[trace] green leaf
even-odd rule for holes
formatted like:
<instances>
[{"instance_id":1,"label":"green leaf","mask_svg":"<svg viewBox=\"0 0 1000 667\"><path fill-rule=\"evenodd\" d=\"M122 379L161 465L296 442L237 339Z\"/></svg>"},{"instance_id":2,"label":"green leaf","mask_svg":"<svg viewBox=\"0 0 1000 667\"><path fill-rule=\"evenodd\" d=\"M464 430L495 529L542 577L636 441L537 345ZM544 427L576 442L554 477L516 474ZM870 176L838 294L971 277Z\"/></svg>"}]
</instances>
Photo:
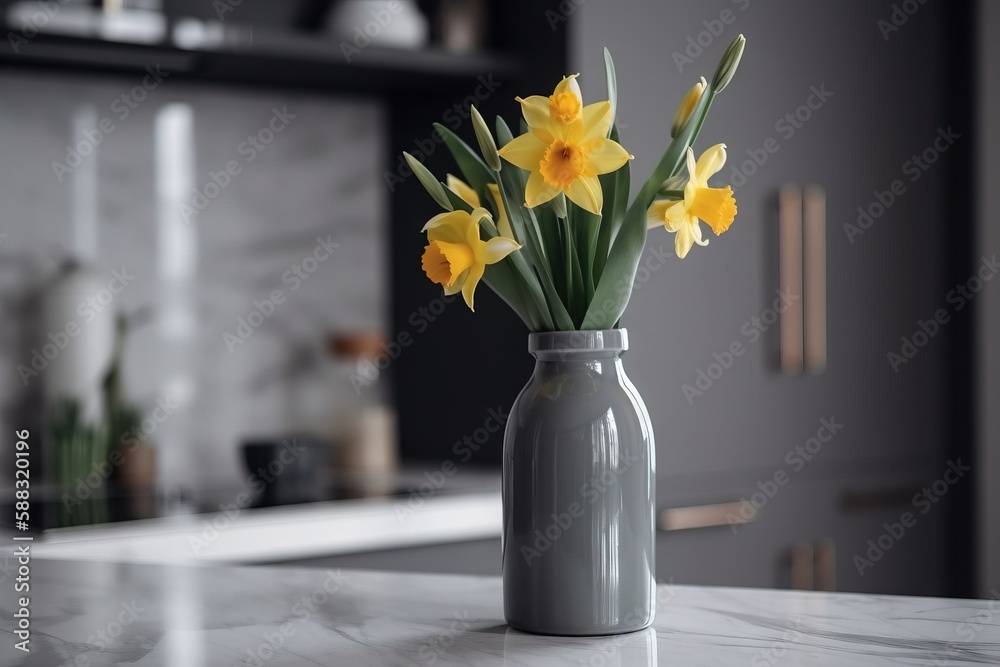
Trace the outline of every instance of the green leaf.
<instances>
[{"instance_id":1,"label":"green leaf","mask_svg":"<svg viewBox=\"0 0 1000 667\"><path fill-rule=\"evenodd\" d=\"M570 205L569 210L569 223L577 253L579 267L582 274L581 278L585 296L585 303L589 304L594 292L595 284L593 273L593 265L599 232L602 224L602 217L591 213L575 205ZM583 314L581 313L577 321L582 321Z\"/></svg>"},{"instance_id":2,"label":"green leaf","mask_svg":"<svg viewBox=\"0 0 1000 667\"><path fill-rule=\"evenodd\" d=\"M470 107L474 130L483 158L492 171L501 171L501 164L496 144L480 113L474 105Z\"/></svg>"},{"instance_id":3,"label":"green leaf","mask_svg":"<svg viewBox=\"0 0 1000 667\"><path fill-rule=\"evenodd\" d=\"M612 127L614 126L617 108L617 85L614 64L609 50L605 46L604 51L604 56L606 71L606 77L608 92L608 98L611 104L611 115Z\"/></svg>"},{"instance_id":4,"label":"green leaf","mask_svg":"<svg viewBox=\"0 0 1000 667\"><path fill-rule=\"evenodd\" d=\"M575 326L582 322L587 309L586 290L581 266L579 249L576 237L576 230L571 229L569 220L562 220L566 230L565 236L567 261L569 269L567 279L569 286L567 297L570 312Z\"/></svg>"},{"instance_id":5,"label":"green leaf","mask_svg":"<svg viewBox=\"0 0 1000 667\"><path fill-rule=\"evenodd\" d=\"M403 152L404 157L418 179L425 189L438 204L449 211L453 210L451 205L442 185L424 165L407 152Z\"/></svg>"},{"instance_id":6,"label":"green leaf","mask_svg":"<svg viewBox=\"0 0 1000 667\"><path fill-rule=\"evenodd\" d=\"M623 166L614 172L599 176L604 196L604 200L601 219L595 248L593 254L593 267L592 274L595 285L600 283L611 246L617 235L623 222L627 206L630 186L630 167L627 161ZM618 126L612 125L610 139L619 142Z\"/></svg>"},{"instance_id":7,"label":"green leaf","mask_svg":"<svg viewBox=\"0 0 1000 667\"><path fill-rule=\"evenodd\" d=\"M583 330L612 328L620 320L630 297L636 272L646 238L646 212L663 182L678 172L684 161L686 151L693 143L704 122L715 94L710 83L692 113L692 119L674 139L627 211L618 234L614 240L602 275L582 326Z\"/></svg>"},{"instance_id":8,"label":"green leaf","mask_svg":"<svg viewBox=\"0 0 1000 667\"><path fill-rule=\"evenodd\" d=\"M486 184L495 182L492 171L469 145L447 128L439 123L435 123L434 127L442 138L446 146L453 156L466 181L479 195L482 200L487 195Z\"/></svg>"}]
</instances>

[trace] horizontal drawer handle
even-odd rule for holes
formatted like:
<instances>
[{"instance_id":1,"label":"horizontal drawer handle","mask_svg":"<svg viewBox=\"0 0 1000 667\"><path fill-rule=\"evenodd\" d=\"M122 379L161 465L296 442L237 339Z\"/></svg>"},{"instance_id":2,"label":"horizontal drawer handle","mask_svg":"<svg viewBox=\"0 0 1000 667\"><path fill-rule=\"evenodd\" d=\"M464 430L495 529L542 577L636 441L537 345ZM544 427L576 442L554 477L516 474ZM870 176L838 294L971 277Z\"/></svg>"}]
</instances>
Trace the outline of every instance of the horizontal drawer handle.
<instances>
[{"instance_id":1,"label":"horizontal drawer handle","mask_svg":"<svg viewBox=\"0 0 1000 667\"><path fill-rule=\"evenodd\" d=\"M743 525L751 522L754 518L745 518L741 513L742 502L724 503L663 509L658 515L657 525L661 531L672 531L733 525Z\"/></svg>"}]
</instances>

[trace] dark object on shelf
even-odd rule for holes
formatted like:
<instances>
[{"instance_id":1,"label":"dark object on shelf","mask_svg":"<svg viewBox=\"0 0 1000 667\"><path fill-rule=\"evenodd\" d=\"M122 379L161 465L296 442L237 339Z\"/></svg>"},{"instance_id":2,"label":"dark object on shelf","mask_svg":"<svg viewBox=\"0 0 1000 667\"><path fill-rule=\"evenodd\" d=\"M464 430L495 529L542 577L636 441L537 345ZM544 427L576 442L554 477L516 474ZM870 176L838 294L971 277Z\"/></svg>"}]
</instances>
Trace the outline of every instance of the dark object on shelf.
<instances>
[{"instance_id":1,"label":"dark object on shelf","mask_svg":"<svg viewBox=\"0 0 1000 667\"><path fill-rule=\"evenodd\" d=\"M327 465L330 455L329 444L322 440L306 436L294 436L283 439L253 441L243 444L244 461L250 474L248 482L250 498L249 504L253 506L269 506L311 501L324 499L328 482Z\"/></svg>"}]
</instances>

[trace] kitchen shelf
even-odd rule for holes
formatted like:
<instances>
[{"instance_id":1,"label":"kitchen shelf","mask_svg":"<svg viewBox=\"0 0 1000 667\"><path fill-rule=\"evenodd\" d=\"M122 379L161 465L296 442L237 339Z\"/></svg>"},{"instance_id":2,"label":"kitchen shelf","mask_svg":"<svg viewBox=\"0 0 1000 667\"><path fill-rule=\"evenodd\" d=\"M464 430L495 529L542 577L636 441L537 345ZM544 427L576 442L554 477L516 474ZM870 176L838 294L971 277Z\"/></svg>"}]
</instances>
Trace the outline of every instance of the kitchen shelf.
<instances>
[{"instance_id":1,"label":"kitchen shelf","mask_svg":"<svg viewBox=\"0 0 1000 667\"><path fill-rule=\"evenodd\" d=\"M171 44L134 44L94 38L74 37L41 33L15 48L9 40L0 40L0 66L21 66L54 68L93 72L139 73L151 65L178 77L230 83L300 87L323 90L380 94L440 90L474 84L479 77L491 75L500 81L519 72L519 60L511 56L483 53L456 54L439 48L412 50L370 46L352 54L349 63L341 48L341 42L333 38L322 39L307 35L255 32L244 44L200 49L183 49Z\"/></svg>"}]
</instances>

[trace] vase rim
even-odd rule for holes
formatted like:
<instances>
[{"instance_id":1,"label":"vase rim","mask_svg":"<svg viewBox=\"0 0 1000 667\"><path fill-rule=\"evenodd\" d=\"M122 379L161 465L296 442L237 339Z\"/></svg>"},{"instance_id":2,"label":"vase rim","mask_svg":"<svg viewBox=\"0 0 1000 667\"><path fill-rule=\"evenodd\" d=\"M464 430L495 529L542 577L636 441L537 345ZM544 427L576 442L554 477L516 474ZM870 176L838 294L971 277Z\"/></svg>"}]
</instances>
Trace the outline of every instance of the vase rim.
<instances>
[{"instance_id":1,"label":"vase rim","mask_svg":"<svg viewBox=\"0 0 1000 667\"><path fill-rule=\"evenodd\" d=\"M572 352L577 351L608 350L624 351L628 349L628 337L626 328L594 330L551 331L530 333L528 339L528 349L530 353L550 351Z\"/></svg>"}]
</instances>

